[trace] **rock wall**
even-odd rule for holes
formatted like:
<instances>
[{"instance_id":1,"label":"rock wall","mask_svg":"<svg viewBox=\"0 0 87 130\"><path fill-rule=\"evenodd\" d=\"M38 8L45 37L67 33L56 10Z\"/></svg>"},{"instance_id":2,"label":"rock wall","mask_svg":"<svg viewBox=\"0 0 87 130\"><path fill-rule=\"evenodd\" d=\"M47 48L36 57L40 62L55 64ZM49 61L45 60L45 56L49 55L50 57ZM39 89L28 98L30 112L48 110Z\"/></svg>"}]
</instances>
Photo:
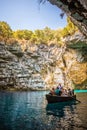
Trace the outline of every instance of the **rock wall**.
<instances>
[{"instance_id":1,"label":"rock wall","mask_svg":"<svg viewBox=\"0 0 87 130\"><path fill-rule=\"evenodd\" d=\"M53 44L49 46L47 46L44 44L36 45L34 44L30 45L26 45L27 47L25 51L22 51L21 46L18 44L7 45L3 43L0 43L0 89L20 90L45 90L50 88L54 86L56 87L58 84L59 83L66 87L72 87L73 83L79 85L83 84L87 79L87 62L82 62L82 60L78 61L78 51L71 49L65 47L67 46L63 46L60 48L56 45ZM85 88L87 87L85 83Z\"/></svg>"},{"instance_id":2,"label":"rock wall","mask_svg":"<svg viewBox=\"0 0 87 130\"><path fill-rule=\"evenodd\" d=\"M30 45L26 51L24 52L22 51L20 46L18 44L8 45L3 44L5 43L0 43L0 89L9 89L26 90L44 90L49 88L49 86L53 84L52 81L51 82L53 76L53 72L55 67L51 67L51 63L53 66L53 64L56 59L58 52L60 51L58 47L52 46L54 47L47 47L47 46L42 44L38 46L34 45ZM55 55L55 51L56 49L57 53ZM60 73L62 73L61 71Z\"/></svg>"},{"instance_id":3,"label":"rock wall","mask_svg":"<svg viewBox=\"0 0 87 130\"><path fill-rule=\"evenodd\" d=\"M83 33L86 37L87 35L87 0L75 0L77 1L71 0L48 0L48 1L62 9L71 19L79 28Z\"/></svg>"}]
</instances>

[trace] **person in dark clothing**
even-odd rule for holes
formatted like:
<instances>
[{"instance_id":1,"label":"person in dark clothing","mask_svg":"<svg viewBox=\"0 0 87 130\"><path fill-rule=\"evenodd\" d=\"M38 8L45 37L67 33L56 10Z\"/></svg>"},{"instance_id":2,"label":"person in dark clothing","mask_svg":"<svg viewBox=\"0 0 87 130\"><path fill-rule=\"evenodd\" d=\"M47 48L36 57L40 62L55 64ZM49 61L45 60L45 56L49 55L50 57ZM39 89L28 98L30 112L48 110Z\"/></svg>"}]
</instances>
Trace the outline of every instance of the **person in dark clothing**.
<instances>
[{"instance_id":1,"label":"person in dark clothing","mask_svg":"<svg viewBox=\"0 0 87 130\"><path fill-rule=\"evenodd\" d=\"M48 94L54 95L55 93L55 91L54 86L50 91L50 93Z\"/></svg>"}]
</instances>

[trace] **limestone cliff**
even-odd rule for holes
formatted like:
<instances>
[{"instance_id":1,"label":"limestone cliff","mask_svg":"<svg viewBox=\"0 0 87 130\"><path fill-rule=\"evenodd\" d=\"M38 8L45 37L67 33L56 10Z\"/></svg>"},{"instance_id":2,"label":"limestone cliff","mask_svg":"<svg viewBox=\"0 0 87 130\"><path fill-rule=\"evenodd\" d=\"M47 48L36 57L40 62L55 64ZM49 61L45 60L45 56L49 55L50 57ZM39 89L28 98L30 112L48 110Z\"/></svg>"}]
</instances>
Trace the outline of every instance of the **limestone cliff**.
<instances>
[{"instance_id":1,"label":"limestone cliff","mask_svg":"<svg viewBox=\"0 0 87 130\"><path fill-rule=\"evenodd\" d=\"M70 45L72 44L68 43L65 45L61 47L56 46L58 45L52 44L49 46L48 46L44 44L37 45L33 44L30 45L26 44L26 50L24 51L20 48L22 48L18 43L10 45L7 45L3 43L0 43L0 89L28 90L44 90L48 89L53 86L57 86L59 82L60 83L64 86L67 87L73 87L73 83L74 85L78 85L78 88L82 87L85 88L87 87L87 82L86 84L87 78L87 62L85 58L83 57L87 55L81 55L80 51L69 46ZM73 37L71 38L72 37L65 39L63 39L67 42L67 39L72 43L73 39ZM79 38L81 38L82 39L80 34ZM75 41L75 36L74 39Z\"/></svg>"}]
</instances>

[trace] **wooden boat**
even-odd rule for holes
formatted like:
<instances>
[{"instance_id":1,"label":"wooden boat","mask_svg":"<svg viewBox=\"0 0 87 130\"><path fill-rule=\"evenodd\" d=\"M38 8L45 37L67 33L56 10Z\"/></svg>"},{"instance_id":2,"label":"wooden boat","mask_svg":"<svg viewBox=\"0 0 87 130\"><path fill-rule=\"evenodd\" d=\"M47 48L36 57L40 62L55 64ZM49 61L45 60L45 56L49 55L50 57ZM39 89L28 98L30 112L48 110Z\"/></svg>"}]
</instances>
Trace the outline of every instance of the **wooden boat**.
<instances>
[{"instance_id":1,"label":"wooden boat","mask_svg":"<svg viewBox=\"0 0 87 130\"><path fill-rule=\"evenodd\" d=\"M65 95L67 96L60 96L48 94L46 94L46 98L48 102L48 103L52 103L63 102L69 101L76 100L76 95L70 96Z\"/></svg>"}]
</instances>

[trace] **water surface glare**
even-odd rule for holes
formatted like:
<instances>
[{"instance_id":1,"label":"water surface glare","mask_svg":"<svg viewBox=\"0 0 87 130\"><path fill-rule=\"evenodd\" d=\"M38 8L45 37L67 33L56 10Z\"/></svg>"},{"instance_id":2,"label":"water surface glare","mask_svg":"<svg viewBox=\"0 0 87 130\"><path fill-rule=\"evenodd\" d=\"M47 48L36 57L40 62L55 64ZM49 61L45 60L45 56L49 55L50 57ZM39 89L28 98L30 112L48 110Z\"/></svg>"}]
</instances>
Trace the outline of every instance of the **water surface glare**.
<instances>
[{"instance_id":1,"label":"water surface glare","mask_svg":"<svg viewBox=\"0 0 87 130\"><path fill-rule=\"evenodd\" d=\"M35 92L0 92L0 130L87 130L87 92L80 92L82 91L76 93L77 97L77 99L81 101L81 103L75 102L65 102L61 103L47 104L47 102L45 98L46 91L37 91Z\"/></svg>"}]
</instances>

